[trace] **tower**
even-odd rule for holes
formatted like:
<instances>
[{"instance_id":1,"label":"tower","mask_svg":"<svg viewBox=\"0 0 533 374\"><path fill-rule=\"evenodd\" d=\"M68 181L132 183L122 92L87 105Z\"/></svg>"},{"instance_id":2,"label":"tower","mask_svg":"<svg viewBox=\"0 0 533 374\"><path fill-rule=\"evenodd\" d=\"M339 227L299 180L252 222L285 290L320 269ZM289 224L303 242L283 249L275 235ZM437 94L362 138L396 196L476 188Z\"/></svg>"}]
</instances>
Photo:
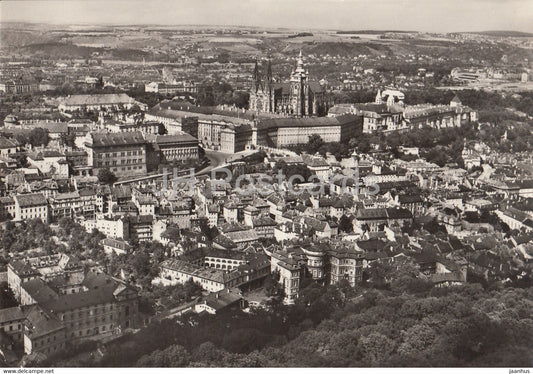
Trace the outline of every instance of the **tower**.
<instances>
[{"instance_id":1,"label":"tower","mask_svg":"<svg viewBox=\"0 0 533 374\"><path fill-rule=\"evenodd\" d=\"M302 52L300 51L295 68L292 70L288 84L275 82L272 73L272 65L270 57L266 60L266 64L261 64L256 60L253 72L249 101L249 109L254 111L270 113L277 113L300 117L305 116L320 115L319 111L326 106L325 101L325 95L321 86L311 86L309 70L305 68ZM314 87L317 87L317 92L314 91Z\"/></svg>"},{"instance_id":2,"label":"tower","mask_svg":"<svg viewBox=\"0 0 533 374\"><path fill-rule=\"evenodd\" d=\"M453 99L452 99L450 103L450 107L457 108L461 107L462 104L458 96L456 94Z\"/></svg>"},{"instance_id":3,"label":"tower","mask_svg":"<svg viewBox=\"0 0 533 374\"><path fill-rule=\"evenodd\" d=\"M273 80L272 75L271 60L269 56L267 64L267 68L265 84L265 89L267 97L266 98L266 107L265 111L268 112L274 112L274 108L275 104L274 105L273 88Z\"/></svg>"},{"instance_id":4,"label":"tower","mask_svg":"<svg viewBox=\"0 0 533 374\"><path fill-rule=\"evenodd\" d=\"M261 78L257 59L256 58L252 79L253 80L252 85L252 90L257 93L261 85Z\"/></svg>"},{"instance_id":5,"label":"tower","mask_svg":"<svg viewBox=\"0 0 533 374\"><path fill-rule=\"evenodd\" d=\"M387 99L387 108L391 109L390 108L395 104L395 99L393 95L389 95Z\"/></svg>"},{"instance_id":6,"label":"tower","mask_svg":"<svg viewBox=\"0 0 533 374\"><path fill-rule=\"evenodd\" d=\"M307 103L309 98L309 85L306 71L304 67L302 52L300 52L297 62L297 67L291 75L290 84L290 94L291 98L290 102L292 114L293 114L299 117L309 115L309 104Z\"/></svg>"},{"instance_id":7,"label":"tower","mask_svg":"<svg viewBox=\"0 0 533 374\"><path fill-rule=\"evenodd\" d=\"M378 91L375 99L375 103L378 104L382 104L383 102L381 92L382 91L378 89Z\"/></svg>"}]
</instances>

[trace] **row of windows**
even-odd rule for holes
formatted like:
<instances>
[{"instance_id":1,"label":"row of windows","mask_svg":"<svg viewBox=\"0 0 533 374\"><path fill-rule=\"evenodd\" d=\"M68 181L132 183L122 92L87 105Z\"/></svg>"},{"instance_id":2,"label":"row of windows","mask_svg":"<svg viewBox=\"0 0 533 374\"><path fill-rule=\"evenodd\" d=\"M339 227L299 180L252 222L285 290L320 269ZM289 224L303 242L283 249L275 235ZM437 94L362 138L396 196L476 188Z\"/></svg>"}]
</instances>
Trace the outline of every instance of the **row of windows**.
<instances>
[{"instance_id":1,"label":"row of windows","mask_svg":"<svg viewBox=\"0 0 533 374\"><path fill-rule=\"evenodd\" d=\"M35 340L33 344L35 348L37 348L46 344L48 344L57 340L57 335L52 336L52 340L50 336L48 336L45 341L44 337L41 342L41 340Z\"/></svg>"},{"instance_id":2,"label":"row of windows","mask_svg":"<svg viewBox=\"0 0 533 374\"><path fill-rule=\"evenodd\" d=\"M100 153L96 155L98 159L99 158L106 158L115 157L122 156L120 157L131 156L142 155L144 151L140 150L138 151L130 151L107 153Z\"/></svg>"},{"instance_id":3,"label":"row of windows","mask_svg":"<svg viewBox=\"0 0 533 374\"><path fill-rule=\"evenodd\" d=\"M108 314L107 319L105 315L99 318L96 318L82 322L69 323L69 327L72 328L79 328L85 326L89 326L95 323L101 322L102 323L107 322L105 321L112 322L113 320L113 316Z\"/></svg>"},{"instance_id":4,"label":"row of windows","mask_svg":"<svg viewBox=\"0 0 533 374\"><path fill-rule=\"evenodd\" d=\"M81 308L77 310L68 311L64 314L67 318L71 316L74 318L76 315L81 318L86 313L94 312L98 312L100 310L103 312L107 311L105 310L111 311L115 308L113 304L110 304L106 306L102 305L103 306L93 306Z\"/></svg>"},{"instance_id":5,"label":"row of windows","mask_svg":"<svg viewBox=\"0 0 533 374\"><path fill-rule=\"evenodd\" d=\"M46 217L46 213L44 212L40 214L21 214L21 218L24 219L42 218L44 218Z\"/></svg>"},{"instance_id":6,"label":"row of windows","mask_svg":"<svg viewBox=\"0 0 533 374\"><path fill-rule=\"evenodd\" d=\"M49 347L42 350L43 352L48 354L49 353L56 351L59 349L61 349L65 348L66 344L64 343L60 343L62 344L59 344L54 347Z\"/></svg>"},{"instance_id":7,"label":"row of windows","mask_svg":"<svg viewBox=\"0 0 533 374\"><path fill-rule=\"evenodd\" d=\"M239 264L240 262L236 260L231 260L221 259L217 258L217 259L210 258L206 258L207 261L217 262L221 262L226 263L226 262L230 264L232 263L235 264Z\"/></svg>"},{"instance_id":8,"label":"row of windows","mask_svg":"<svg viewBox=\"0 0 533 374\"><path fill-rule=\"evenodd\" d=\"M120 164L131 164L142 163L144 162L142 158L140 159L135 159L119 160L121 161ZM97 164L98 166L102 166L102 164L105 166L111 166L111 165L115 166L118 164L118 160L115 160L111 161L106 161L102 163L100 160Z\"/></svg>"},{"instance_id":9,"label":"row of windows","mask_svg":"<svg viewBox=\"0 0 533 374\"><path fill-rule=\"evenodd\" d=\"M105 313L105 309L98 309L96 310L91 310L87 312L81 312L69 314L66 314L62 316L62 320L75 319L76 317L79 318L84 318L88 316L92 316L100 314ZM106 316L102 316L102 321L104 321L105 317ZM112 311L112 308L110 308L109 311ZM109 315L110 320L111 319L111 315Z\"/></svg>"},{"instance_id":10,"label":"row of windows","mask_svg":"<svg viewBox=\"0 0 533 374\"><path fill-rule=\"evenodd\" d=\"M4 326L4 331L7 332L9 331L10 332L14 331L14 328L16 328L15 332L16 331L21 330L22 326L19 322L18 324L14 326L13 324ZM0 326L2 326L1 323Z\"/></svg>"},{"instance_id":11,"label":"row of windows","mask_svg":"<svg viewBox=\"0 0 533 374\"><path fill-rule=\"evenodd\" d=\"M164 155L168 155L185 154L189 154L193 153L195 154L197 153L197 149L195 148L188 148L184 149L180 149L176 150L177 149L171 150L167 150L163 151Z\"/></svg>"},{"instance_id":12,"label":"row of windows","mask_svg":"<svg viewBox=\"0 0 533 374\"><path fill-rule=\"evenodd\" d=\"M36 208L31 208L21 209L21 211L23 214L26 213L41 212L45 212L47 208L48 207L40 207Z\"/></svg>"},{"instance_id":13,"label":"row of windows","mask_svg":"<svg viewBox=\"0 0 533 374\"><path fill-rule=\"evenodd\" d=\"M133 170L143 170L144 168L142 165L140 166L136 166L118 167L113 167L111 170L114 172L120 171Z\"/></svg>"}]
</instances>

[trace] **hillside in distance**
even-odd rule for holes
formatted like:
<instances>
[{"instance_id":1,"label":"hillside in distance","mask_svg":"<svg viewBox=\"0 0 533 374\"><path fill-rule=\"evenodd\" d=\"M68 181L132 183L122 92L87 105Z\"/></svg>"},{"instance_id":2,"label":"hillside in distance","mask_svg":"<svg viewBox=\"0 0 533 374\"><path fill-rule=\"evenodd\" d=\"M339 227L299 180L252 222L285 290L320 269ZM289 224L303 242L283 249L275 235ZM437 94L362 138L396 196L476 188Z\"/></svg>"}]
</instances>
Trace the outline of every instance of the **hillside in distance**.
<instances>
[{"instance_id":1,"label":"hillside in distance","mask_svg":"<svg viewBox=\"0 0 533 374\"><path fill-rule=\"evenodd\" d=\"M533 37L533 33L517 31L507 30L491 30L489 31L475 32L471 32L471 34L475 34L491 36L498 37Z\"/></svg>"}]
</instances>

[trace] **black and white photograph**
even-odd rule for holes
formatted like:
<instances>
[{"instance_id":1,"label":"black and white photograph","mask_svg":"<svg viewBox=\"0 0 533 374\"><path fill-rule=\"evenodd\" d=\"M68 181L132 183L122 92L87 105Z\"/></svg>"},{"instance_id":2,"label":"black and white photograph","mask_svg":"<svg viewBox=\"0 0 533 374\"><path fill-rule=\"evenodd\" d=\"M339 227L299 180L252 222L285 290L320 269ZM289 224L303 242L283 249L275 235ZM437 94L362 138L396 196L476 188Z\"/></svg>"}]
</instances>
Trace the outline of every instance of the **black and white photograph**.
<instances>
[{"instance_id":1,"label":"black and white photograph","mask_svg":"<svg viewBox=\"0 0 533 374\"><path fill-rule=\"evenodd\" d=\"M273 368L284 371L332 368L337 371L421 373L436 372L531 374L533 366L533 0L0 0L0 374L28 374L166 372L170 369L224 371L234 368Z\"/></svg>"}]
</instances>

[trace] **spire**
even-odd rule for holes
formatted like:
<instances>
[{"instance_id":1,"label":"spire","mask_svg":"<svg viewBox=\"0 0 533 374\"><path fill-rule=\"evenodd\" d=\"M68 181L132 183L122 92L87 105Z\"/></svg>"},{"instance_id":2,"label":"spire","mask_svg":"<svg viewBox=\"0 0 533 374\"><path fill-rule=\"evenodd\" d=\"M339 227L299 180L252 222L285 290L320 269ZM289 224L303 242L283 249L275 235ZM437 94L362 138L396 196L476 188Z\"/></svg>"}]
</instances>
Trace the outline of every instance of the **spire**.
<instances>
[{"instance_id":1,"label":"spire","mask_svg":"<svg viewBox=\"0 0 533 374\"><path fill-rule=\"evenodd\" d=\"M304 64L303 60L302 51L300 50L299 58L298 59L296 72L299 73L303 73L305 72L304 68Z\"/></svg>"},{"instance_id":2,"label":"spire","mask_svg":"<svg viewBox=\"0 0 533 374\"><path fill-rule=\"evenodd\" d=\"M267 64L267 74L266 78L267 84L271 84L272 82L272 76L271 61L270 56L269 56Z\"/></svg>"},{"instance_id":3,"label":"spire","mask_svg":"<svg viewBox=\"0 0 533 374\"><path fill-rule=\"evenodd\" d=\"M258 62L256 58L253 74L252 81L253 79L252 86L253 90L257 91L259 88L261 83L261 79L259 69Z\"/></svg>"}]
</instances>

